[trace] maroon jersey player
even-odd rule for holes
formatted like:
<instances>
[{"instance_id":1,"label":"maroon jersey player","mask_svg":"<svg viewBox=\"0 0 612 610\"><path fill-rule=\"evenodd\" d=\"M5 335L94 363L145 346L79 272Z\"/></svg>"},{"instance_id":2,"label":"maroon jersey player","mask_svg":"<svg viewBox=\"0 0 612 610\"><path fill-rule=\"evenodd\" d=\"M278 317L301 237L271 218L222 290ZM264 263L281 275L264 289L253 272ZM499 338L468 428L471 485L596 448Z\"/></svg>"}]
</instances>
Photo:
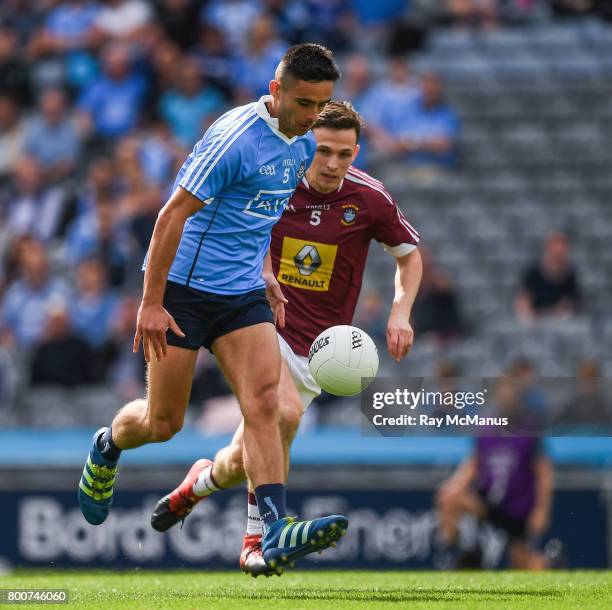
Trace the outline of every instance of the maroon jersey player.
<instances>
[{"instance_id":1,"label":"maroon jersey player","mask_svg":"<svg viewBox=\"0 0 612 610\"><path fill-rule=\"evenodd\" d=\"M406 219L382 184L365 173L350 165L337 189L323 194L305 178L296 191L280 222L274 227L271 248L273 271L289 304L285 309L285 326L278 331L296 355L306 356L315 337L325 329L338 324L351 324L359 295L369 246L372 239L381 243L393 255L401 260L415 250L419 235ZM321 141L317 154L325 160L326 148ZM390 348L392 354L395 358L403 353ZM401 338L403 347L408 336ZM316 171L316 164L308 173Z\"/></svg>"},{"instance_id":2,"label":"maroon jersey player","mask_svg":"<svg viewBox=\"0 0 612 610\"><path fill-rule=\"evenodd\" d=\"M275 298L271 301L277 320L280 347L283 360L278 390L281 404L280 425L286 459L286 474L289 468L289 449L305 409L321 390L309 372L307 358L309 347L316 336L330 326L352 323L370 242L376 239L395 259L395 293L387 324L387 350L398 361L407 354L414 341L409 318L421 277L421 259L417 247L419 235L406 219L382 183L351 165L359 150L358 141L362 120L348 102L330 102L320 116L313 129L317 143L315 158L272 234L271 253L264 271L268 287L273 286ZM198 501L218 489L233 486L245 480L243 461L243 427L239 426L230 445L219 452L212 463L208 460L199 460L191 469L199 472L196 478L192 472L170 495L176 523L184 518ZM254 496L249 492L247 531L240 559L241 569L254 575L272 573L261 557L261 526ZM285 297L278 298L279 287ZM156 511L151 521L156 525Z\"/></svg>"}]
</instances>

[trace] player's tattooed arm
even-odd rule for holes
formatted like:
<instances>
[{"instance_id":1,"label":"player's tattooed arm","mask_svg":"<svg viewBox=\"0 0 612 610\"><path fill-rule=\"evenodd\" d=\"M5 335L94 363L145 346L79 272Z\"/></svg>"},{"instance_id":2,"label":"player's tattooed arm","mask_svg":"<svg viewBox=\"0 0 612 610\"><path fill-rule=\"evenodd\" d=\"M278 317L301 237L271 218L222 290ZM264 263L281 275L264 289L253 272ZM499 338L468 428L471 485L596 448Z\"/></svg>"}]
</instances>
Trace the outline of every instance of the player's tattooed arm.
<instances>
[{"instance_id":1,"label":"player's tattooed arm","mask_svg":"<svg viewBox=\"0 0 612 610\"><path fill-rule=\"evenodd\" d=\"M405 256L397 258L397 267L395 277L395 295L388 320L386 334L388 350L391 356L398 362L407 355L413 345L414 333L410 323L411 310L420 284L422 272L422 263L419 251L417 248Z\"/></svg>"},{"instance_id":2,"label":"player's tattooed arm","mask_svg":"<svg viewBox=\"0 0 612 610\"><path fill-rule=\"evenodd\" d=\"M264 280L266 285L266 295L269 301L274 317L275 322L281 328L285 328L285 316L284 305L288 302L283 293L277 280L274 276L270 252L269 250L264 260L262 274Z\"/></svg>"}]
</instances>

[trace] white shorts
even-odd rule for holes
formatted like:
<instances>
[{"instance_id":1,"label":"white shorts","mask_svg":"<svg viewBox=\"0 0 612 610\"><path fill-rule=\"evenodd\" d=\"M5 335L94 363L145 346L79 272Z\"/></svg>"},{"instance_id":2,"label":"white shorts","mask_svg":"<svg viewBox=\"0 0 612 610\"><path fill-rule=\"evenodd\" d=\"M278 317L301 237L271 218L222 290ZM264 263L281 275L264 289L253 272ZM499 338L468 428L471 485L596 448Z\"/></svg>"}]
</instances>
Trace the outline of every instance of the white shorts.
<instances>
[{"instance_id":1,"label":"white shorts","mask_svg":"<svg viewBox=\"0 0 612 610\"><path fill-rule=\"evenodd\" d=\"M304 356L297 355L279 333L278 337L281 354L283 358L286 362L297 389L305 412L309 404L322 392L321 388L314 379L310 372L308 365L308 359Z\"/></svg>"}]
</instances>

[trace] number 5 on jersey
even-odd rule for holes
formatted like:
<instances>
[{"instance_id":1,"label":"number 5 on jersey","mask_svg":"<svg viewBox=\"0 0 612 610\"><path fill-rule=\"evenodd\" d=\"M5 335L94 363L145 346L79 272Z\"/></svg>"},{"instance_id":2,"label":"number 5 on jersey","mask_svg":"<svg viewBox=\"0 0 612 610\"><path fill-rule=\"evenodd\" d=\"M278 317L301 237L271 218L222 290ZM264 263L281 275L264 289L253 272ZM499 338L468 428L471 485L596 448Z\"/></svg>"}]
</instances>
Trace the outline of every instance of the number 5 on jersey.
<instances>
[{"instance_id":1,"label":"number 5 on jersey","mask_svg":"<svg viewBox=\"0 0 612 610\"><path fill-rule=\"evenodd\" d=\"M310 221L309 221L311 225L316 226L320 224L321 220L321 210L312 210L311 215Z\"/></svg>"}]
</instances>

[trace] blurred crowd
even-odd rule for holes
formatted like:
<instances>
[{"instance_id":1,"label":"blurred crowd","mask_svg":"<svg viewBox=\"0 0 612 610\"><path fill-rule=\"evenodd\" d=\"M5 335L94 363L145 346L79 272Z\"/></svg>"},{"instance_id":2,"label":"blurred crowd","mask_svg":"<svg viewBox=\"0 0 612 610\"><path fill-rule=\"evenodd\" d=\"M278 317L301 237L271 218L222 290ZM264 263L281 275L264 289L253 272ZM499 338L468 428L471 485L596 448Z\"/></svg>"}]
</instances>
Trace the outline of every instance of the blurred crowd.
<instances>
[{"instance_id":1,"label":"blurred crowd","mask_svg":"<svg viewBox=\"0 0 612 610\"><path fill-rule=\"evenodd\" d=\"M2 393L12 377L23 375L33 384L55 383L67 386L110 381L128 397L142 393L144 363L131 355L131 343L142 282L140 268L158 211L166 199L176 171L209 124L229 107L249 102L266 93L276 65L288 46L305 40L329 45L338 55L344 74L335 94L338 99L350 99L368 123L358 164L365 168L380 155L404 159L407 168L447 173L457 167L458 115L445 101L443 84L436 74L414 74L408 54L425 43L428 29L439 24L455 27L494 28L500 21L535 19L544 12L602 12L607 4L591 0L323 0L98 0L4 0L0 5L0 359ZM426 256L423 286L415 310L417 332L432 333L444 342L467 332L450 279ZM561 298L537 287L544 274L555 274L554 254L545 258L541 273L531 270L517 301L517 313L525 319L546 308L558 314L578 305L578 283L568 280ZM360 311L376 325L378 305L374 294ZM209 355L201 356L200 370L212 371ZM223 395L224 387L201 392ZM382 60L372 67L373 49ZM558 239L552 250L564 250Z\"/></svg>"}]
</instances>

